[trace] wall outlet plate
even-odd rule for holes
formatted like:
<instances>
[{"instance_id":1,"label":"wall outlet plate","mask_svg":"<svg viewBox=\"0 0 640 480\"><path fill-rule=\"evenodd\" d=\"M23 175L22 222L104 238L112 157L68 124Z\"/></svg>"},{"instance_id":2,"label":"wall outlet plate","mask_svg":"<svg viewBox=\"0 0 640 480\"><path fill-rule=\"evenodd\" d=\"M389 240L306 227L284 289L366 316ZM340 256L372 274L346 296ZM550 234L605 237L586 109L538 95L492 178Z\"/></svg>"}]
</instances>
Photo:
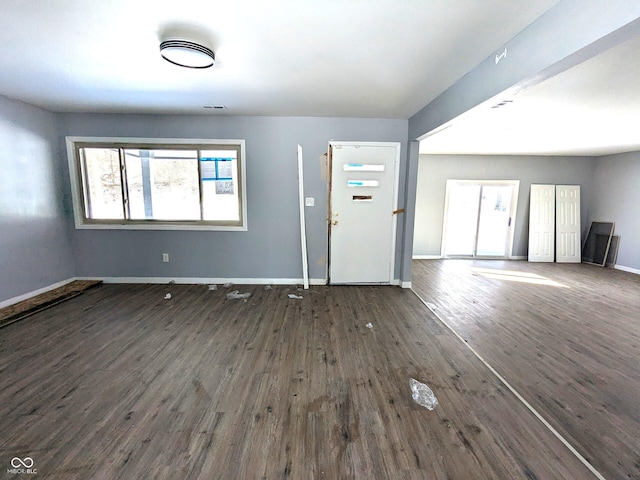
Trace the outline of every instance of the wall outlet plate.
<instances>
[{"instance_id":1,"label":"wall outlet plate","mask_svg":"<svg viewBox=\"0 0 640 480\"><path fill-rule=\"evenodd\" d=\"M306 197L305 200L305 206L313 206L315 205L315 201L314 197Z\"/></svg>"}]
</instances>

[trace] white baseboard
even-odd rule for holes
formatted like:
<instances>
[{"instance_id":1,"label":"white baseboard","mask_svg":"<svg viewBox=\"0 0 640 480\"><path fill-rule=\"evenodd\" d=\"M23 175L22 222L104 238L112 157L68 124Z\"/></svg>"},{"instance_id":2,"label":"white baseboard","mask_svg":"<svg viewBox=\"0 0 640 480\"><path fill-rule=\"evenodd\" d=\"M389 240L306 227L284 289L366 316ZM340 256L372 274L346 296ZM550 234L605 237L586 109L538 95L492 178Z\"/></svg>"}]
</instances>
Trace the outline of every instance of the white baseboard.
<instances>
[{"instance_id":1,"label":"white baseboard","mask_svg":"<svg viewBox=\"0 0 640 480\"><path fill-rule=\"evenodd\" d=\"M413 255L412 258L414 260L432 260L441 259L445 258L440 255ZM529 257L525 256L511 256L507 258L510 260L525 260ZM491 259L496 257L482 257L478 259ZM505 258L499 258L501 260Z\"/></svg>"},{"instance_id":2,"label":"white baseboard","mask_svg":"<svg viewBox=\"0 0 640 480\"><path fill-rule=\"evenodd\" d=\"M65 285L77 279L78 278L73 277L68 279L58 282L42 288L26 293L0 302L0 309L20 302L34 297L40 294L47 292Z\"/></svg>"},{"instance_id":3,"label":"white baseboard","mask_svg":"<svg viewBox=\"0 0 640 480\"><path fill-rule=\"evenodd\" d=\"M627 267L620 265L615 265L614 268L619 270L623 271L640 275L640 269L630 268L632 267Z\"/></svg>"},{"instance_id":4,"label":"white baseboard","mask_svg":"<svg viewBox=\"0 0 640 480\"><path fill-rule=\"evenodd\" d=\"M221 284L230 283L242 285L303 285L303 278L222 278L218 277L214 278L206 277L79 277L78 280L100 280L104 283L133 283L138 284L142 283L155 284L168 284L172 281L177 284ZM326 279L313 278L309 280L310 285L326 285Z\"/></svg>"},{"instance_id":5,"label":"white baseboard","mask_svg":"<svg viewBox=\"0 0 640 480\"><path fill-rule=\"evenodd\" d=\"M218 278L196 277L81 277L73 277L47 286L0 302L0 309L31 298L43 293L47 292L65 285L76 280L98 280L104 283L132 283L139 284L143 283L156 284L169 284L172 280L177 284L221 284L230 283L242 285L303 285L303 278ZM311 278L309 281L310 285L327 285L327 279L319 278ZM411 288L411 282L402 282L395 278L391 285L398 285L404 288ZM634 273L640 273L639 270Z\"/></svg>"}]
</instances>

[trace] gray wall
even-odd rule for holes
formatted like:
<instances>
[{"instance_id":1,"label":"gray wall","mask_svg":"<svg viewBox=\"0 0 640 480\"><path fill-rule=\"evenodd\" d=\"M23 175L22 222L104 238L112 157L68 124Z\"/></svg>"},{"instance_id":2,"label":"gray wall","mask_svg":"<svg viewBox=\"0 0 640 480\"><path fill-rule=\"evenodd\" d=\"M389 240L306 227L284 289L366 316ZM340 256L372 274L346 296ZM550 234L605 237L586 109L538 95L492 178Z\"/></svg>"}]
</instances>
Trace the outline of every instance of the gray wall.
<instances>
[{"instance_id":1,"label":"gray wall","mask_svg":"<svg viewBox=\"0 0 640 480\"><path fill-rule=\"evenodd\" d=\"M301 268L297 168L297 143L303 146L305 177L305 196L315 197L315 206L306 209L310 278L326 278L327 226L326 220L327 182L322 176L320 157L326 152L329 140L393 141L402 142L399 202L401 209L404 205L405 172L407 152L408 120L289 117L252 117L89 114L58 114L60 146L64 143L64 136L96 136L170 138L246 139L248 224L248 232L73 230L75 254L77 258L77 275L91 277L177 277L236 278L302 278ZM400 273L403 224L403 219L399 217L396 262L396 277ZM162 252L170 253L170 263L161 263Z\"/></svg>"},{"instance_id":2,"label":"gray wall","mask_svg":"<svg viewBox=\"0 0 640 480\"><path fill-rule=\"evenodd\" d=\"M4 301L73 277L75 269L70 246L69 227L70 211L65 206L63 171L63 164L59 155L54 114L23 103L0 97L0 239L0 302Z\"/></svg>"},{"instance_id":3,"label":"gray wall","mask_svg":"<svg viewBox=\"0 0 640 480\"><path fill-rule=\"evenodd\" d=\"M619 266L640 270L640 152L615 155L596 158L593 186L594 193L590 198L590 209L588 221L615 221L615 234L620 236L620 244L617 262Z\"/></svg>"},{"instance_id":4,"label":"gray wall","mask_svg":"<svg viewBox=\"0 0 640 480\"><path fill-rule=\"evenodd\" d=\"M516 217L513 252L513 256L526 256L528 251L528 226L530 187L531 183L581 185L581 217L583 236L588 227L586 223L594 194L592 181L595 164L595 159L588 157L501 156L425 155L420 155L419 165L413 254L440 256L441 246L446 184L446 179L473 180L520 180L518 203Z\"/></svg>"}]
</instances>

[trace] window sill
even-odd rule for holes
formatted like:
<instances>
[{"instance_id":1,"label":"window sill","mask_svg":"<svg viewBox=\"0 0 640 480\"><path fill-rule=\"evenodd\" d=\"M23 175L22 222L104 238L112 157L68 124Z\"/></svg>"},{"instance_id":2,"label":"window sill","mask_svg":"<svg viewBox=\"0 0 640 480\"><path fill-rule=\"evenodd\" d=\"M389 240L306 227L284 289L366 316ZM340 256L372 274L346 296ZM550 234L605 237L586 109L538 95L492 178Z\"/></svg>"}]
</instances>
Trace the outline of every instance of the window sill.
<instances>
[{"instance_id":1,"label":"window sill","mask_svg":"<svg viewBox=\"0 0 640 480\"><path fill-rule=\"evenodd\" d=\"M79 230L147 230L172 231L248 231L247 224L243 225L218 225L177 223L173 224L164 223L150 224L137 223L123 224L89 223L81 223L76 222L75 228Z\"/></svg>"}]
</instances>

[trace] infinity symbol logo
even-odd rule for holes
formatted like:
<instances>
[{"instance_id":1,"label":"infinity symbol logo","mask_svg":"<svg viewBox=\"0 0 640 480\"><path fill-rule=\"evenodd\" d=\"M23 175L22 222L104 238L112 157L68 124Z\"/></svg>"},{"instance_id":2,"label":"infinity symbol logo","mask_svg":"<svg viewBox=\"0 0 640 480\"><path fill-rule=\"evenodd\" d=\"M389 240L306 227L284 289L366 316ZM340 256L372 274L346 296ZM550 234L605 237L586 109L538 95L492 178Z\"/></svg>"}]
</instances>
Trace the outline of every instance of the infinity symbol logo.
<instances>
[{"instance_id":1,"label":"infinity symbol logo","mask_svg":"<svg viewBox=\"0 0 640 480\"><path fill-rule=\"evenodd\" d=\"M12 467L17 468L21 466L25 468L31 468L34 464L34 460L30 457L26 457L23 459L17 458L19 457L16 457L12 458L11 463Z\"/></svg>"}]
</instances>

